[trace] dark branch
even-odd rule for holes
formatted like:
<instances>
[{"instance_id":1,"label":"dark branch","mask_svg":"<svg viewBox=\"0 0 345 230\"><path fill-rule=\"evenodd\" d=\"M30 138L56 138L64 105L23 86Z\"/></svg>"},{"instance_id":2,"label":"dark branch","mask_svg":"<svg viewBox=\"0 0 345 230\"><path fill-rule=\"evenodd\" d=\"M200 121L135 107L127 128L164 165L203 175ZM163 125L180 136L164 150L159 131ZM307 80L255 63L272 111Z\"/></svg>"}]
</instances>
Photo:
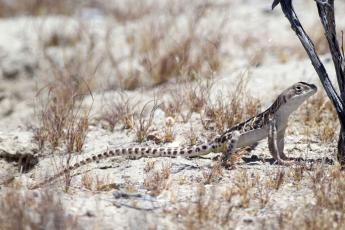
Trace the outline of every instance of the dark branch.
<instances>
[{"instance_id":1,"label":"dark branch","mask_svg":"<svg viewBox=\"0 0 345 230\"><path fill-rule=\"evenodd\" d=\"M303 28L296 14L292 5L292 0L275 0L272 5L272 9L273 8L280 3L282 10L289 21L291 25L291 27L295 32L301 42L309 57L313 65L328 96L331 100L336 110L342 127L345 127L345 118L344 103L343 99L339 97L334 88L329 78L325 68L319 58L317 54L313 43ZM327 7L332 8L327 5L329 4L324 4L325 0L321 3L317 1L318 7ZM332 38L336 40L336 37L331 36ZM342 88L339 89L343 92ZM330 14L329 17L333 17ZM331 45L334 45L333 41ZM333 48L336 49L335 45ZM334 29L335 31L335 24Z\"/></svg>"},{"instance_id":2,"label":"dark branch","mask_svg":"<svg viewBox=\"0 0 345 230\"><path fill-rule=\"evenodd\" d=\"M321 4L317 1L317 6L320 17L321 22L325 31L325 36L326 36L331 53L333 62L334 64L339 88L341 93L341 97L344 102L345 98L345 76L344 61L344 57L339 46L336 33L336 28L334 16L334 0L323 0L329 4L327 5Z\"/></svg>"}]
</instances>

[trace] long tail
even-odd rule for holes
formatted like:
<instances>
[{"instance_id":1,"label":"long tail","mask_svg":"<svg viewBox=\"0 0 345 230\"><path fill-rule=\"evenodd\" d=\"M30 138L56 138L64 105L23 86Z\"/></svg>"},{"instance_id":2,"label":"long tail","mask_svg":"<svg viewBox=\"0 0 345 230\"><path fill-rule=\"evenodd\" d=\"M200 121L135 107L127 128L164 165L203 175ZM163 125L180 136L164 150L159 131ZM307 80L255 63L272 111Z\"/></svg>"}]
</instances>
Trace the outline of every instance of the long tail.
<instances>
[{"instance_id":1,"label":"long tail","mask_svg":"<svg viewBox=\"0 0 345 230\"><path fill-rule=\"evenodd\" d=\"M204 155L209 153L218 149L222 145L214 141L206 144L196 145L184 148L176 147L171 148L167 147L158 148L144 147L120 148L112 150L108 150L102 153L93 155L82 160L74 164L41 182L29 188L31 189L35 189L40 187L46 184L50 183L63 175L73 170L80 168L80 167L90 163L95 162L112 157L118 156L149 157L166 157L185 156L187 157Z\"/></svg>"}]
</instances>

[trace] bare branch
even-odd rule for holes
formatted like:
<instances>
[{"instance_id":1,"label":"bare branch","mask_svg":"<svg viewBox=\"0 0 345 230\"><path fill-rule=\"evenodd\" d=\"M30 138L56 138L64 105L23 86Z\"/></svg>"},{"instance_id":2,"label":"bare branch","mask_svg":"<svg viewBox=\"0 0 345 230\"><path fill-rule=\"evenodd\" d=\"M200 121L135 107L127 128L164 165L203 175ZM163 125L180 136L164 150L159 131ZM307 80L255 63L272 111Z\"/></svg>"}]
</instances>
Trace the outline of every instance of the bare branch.
<instances>
[{"instance_id":1,"label":"bare branch","mask_svg":"<svg viewBox=\"0 0 345 230\"><path fill-rule=\"evenodd\" d=\"M345 98L345 71L343 63L344 61L344 57L339 46L336 33L336 28L334 14L334 0L323 0L322 4L321 2L316 2L321 22L325 31L325 36L326 36L331 53L336 73L337 77L338 85L341 93L341 97L344 102Z\"/></svg>"},{"instance_id":2,"label":"bare branch","mask_svg":"<svg viewBox=\"0 0 345 230\"><path fill-rule=\"evenodd\" d=\"M296 14L292 5L292 0L274 0L272 7L273 8L280 3L282 10L289 21L293 30L294 30L306 51L313 65L328 96L331 100L336 110L342 127L345 127L345 120L344 101L339 96L336 92L329 78L325 68L319 58L317 54L313 43L303 28ZM326 4L321 3L317 1L318 7L329 7L329 9L333 9L330 7Z\"/></svg>"}]
</instances>

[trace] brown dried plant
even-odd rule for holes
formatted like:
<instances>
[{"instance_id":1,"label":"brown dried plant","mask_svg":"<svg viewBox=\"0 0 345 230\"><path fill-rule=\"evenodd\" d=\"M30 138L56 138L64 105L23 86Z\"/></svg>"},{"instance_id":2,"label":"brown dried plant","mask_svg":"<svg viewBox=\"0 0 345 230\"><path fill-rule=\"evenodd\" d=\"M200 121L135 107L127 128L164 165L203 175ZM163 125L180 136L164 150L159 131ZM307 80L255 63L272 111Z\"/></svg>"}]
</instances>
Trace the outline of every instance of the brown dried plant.
<instances>
[{"instance_id":1,"label":"brown dried plant","mask_svg":"<svg viewBox=\"0 0 345 230\"><path fill-rule=\"evenodd\" d=\"M235 88L234 92L228 93L225 97L223 94L219 94L214 103L210 102L206 103L205 112L202 116L203 121L207 120L211 120L215 125L217 132L221 133L225 131L225 129L233 126L259 113L261 109L261 105L259 100L249 95L247 89L248 78L244 77L241 77ZM203 122L205 128L208 129L210 125L205 122Z\"/></svg>"},{"instance_id":2,"label":"brown dried plant","mask_svg":"<svg viewBox=\"0 0 345 230\"><path fill-rule=\"evenodd\" d=\"M65 229L83 229L78 223L78 218L66 214L65 208L55 194L50 191L43 191L39 193L23 192L12 190L1 194L0 205L0 225L2 230L39 229L50 229L54 230Z\"/></svg>"},{"instance_id":3,"label":"brown dried plant","mask_svg":"<svg viewBox=\"0 0 345 230\"><path fill-rule=\"evenodd\" d=\"M140 114L135 114L134 119L134 129L136 134L137 140L140 143L146 140L147 137L151 130L153 124L154 114L155 112L159 107L158 101L155 99L152 101L150 101L144 104L139 113ZM149 113L148 116L146 114L149 104L153 104Z\"/></svg>"},{"instance_id":4,"label":"brown dried plant","mask_svg":"<svg viewBox=\"0 0 345 230\"><path fill-rule=\"evenodd\" d=\"M168 184L168 180L171 174L171 165L169 164L162 164L160 169L158 170L150 170L144 180L144 187L148 190L150 194L154 196L158 196L163 190L167 188Z\"/></svg>"}]
</instances>

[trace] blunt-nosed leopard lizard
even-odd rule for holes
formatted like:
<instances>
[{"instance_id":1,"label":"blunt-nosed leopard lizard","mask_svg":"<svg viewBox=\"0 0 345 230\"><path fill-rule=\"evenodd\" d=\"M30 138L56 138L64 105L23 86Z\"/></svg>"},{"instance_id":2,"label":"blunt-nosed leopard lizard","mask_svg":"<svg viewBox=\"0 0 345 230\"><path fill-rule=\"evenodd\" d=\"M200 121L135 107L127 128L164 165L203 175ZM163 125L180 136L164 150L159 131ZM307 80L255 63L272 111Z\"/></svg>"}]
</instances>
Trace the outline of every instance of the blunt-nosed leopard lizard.
<instances>
[{"instance_id":1,"label":"blunt-nosed leopard lizard","mask_svg":"<svg viewBox=\"0 0 345 230\"><path fill-rule=\"evenodd\" d=\"M282 92L268 109L261 113L247 120L228 129L221 135L207 143L186 147L141 147L119 148L108 150L104 152L87 158L78 162L36 185L33 188L39 187L54 180L67 172L78 168L89 163L98 161L107 158L115 156L131 156L164 157L184 156L187 157L204 155L213 152L218 152L226 147L226 151L223 155L222 162L224 166L235 149L251 145L267 137L268 141L269 151L278 164L289 165L292 163L283 152L284 148L284 136L288 121L289 116L308 98L317 92L317 88L314 84L310 84L303 82L298 82Z\"/></svg>"}]
</instances>

